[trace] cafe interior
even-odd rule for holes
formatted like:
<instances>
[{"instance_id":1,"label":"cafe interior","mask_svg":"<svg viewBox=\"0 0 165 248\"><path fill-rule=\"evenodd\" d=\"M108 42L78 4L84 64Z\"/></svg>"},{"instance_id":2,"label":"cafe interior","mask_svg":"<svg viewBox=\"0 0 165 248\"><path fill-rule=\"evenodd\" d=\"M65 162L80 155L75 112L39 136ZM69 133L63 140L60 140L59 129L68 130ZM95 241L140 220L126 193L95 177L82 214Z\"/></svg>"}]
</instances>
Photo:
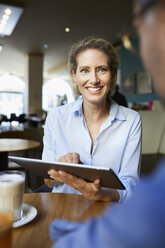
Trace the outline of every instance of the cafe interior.
<instances>
[{"instance_id":1,"label":"cafe interior","mask_svg":"<svg viewBox=\"0 0 165 248\"><path fill-rule=\"evenodd\" d=\"M90 36L101 37L111 42L115 48L120 58L120 66L118 72L117 83L119 86L119 90L125 97L129 107L140 113L142 120L142 154L140 176L151 173L157 162L165 152L165 119L160 101L153 87L153 81L151 76L146 70L142 62L140 55L138 37L132 23L132 0L106 0L102 2L91 0L78 1L74 0L62 1L46 0L7 0L5 1L0 1L0 143L0 170L4 169L3 165L7 163L8 169L21 170L25 170L26 176L26 193L32 193L44 183L43 179L24 169L20 165L8 160L8 155L30 158L41 159L43 146L44 125L47 115L51 109L74 101L77 97L73 89L72 81L69 73L67 61L70 47L75 42L85 37ZM94 206L86 203L89 207L88 214L94 215L98 214ZM17 139L28 140L29 144L17 143ZM13 139L13 144L7 147L6 140L9 145L9 140ZM80 219L87 218L84 211ZM48 205L52 206L51 200L49 197ZM36 247L50 247L46 245L42 246L33 246ZM66 199L62 201L65 204Z\"/></svg>"},{"instance_id":2,"label":"cafe interior","mask_svg":"<svg viewBox=\"0 0 165 248\"><path fill-rule=\"evenodd\" d=\"M73 90L73 84L68 69L67 60L70 47L75 42L87 36L93 36L105 38L112 43L120 57L120 66L118 72L117 84L119 85L119 91L125 95L129 108L136 110L141 114L143 124L142 145L142 157L141 174L151 173L156 163L164 153L165 133L165 119L162 111L162 107L158 97L154 91L152 79L144 67L140 57L139 44L138 38L135 30L132 24L132 1L127 0L123 2L119 1L106 1L102 7L99 3L92 1L84 1L82 6L73 0L64 3L51 0L47 1L41 0L39 6L37 1L23 0L15 1L1 1L0 42L0 138L18 138L32 140L39 142L39 146L33 149L14 151L8 151L10 155L21 156L41 159L43 144L44 125L47 114L52 108L69 103L75 100L77 96ZM30 174L29 185L29 189L34 190L44 182L40 179ZM8 163L9 168L17 168L19 166L11 162ZM155 132L155 126L159 127ZM4 12L7 9L9 13Z\"/></svg>"}]
</instances>

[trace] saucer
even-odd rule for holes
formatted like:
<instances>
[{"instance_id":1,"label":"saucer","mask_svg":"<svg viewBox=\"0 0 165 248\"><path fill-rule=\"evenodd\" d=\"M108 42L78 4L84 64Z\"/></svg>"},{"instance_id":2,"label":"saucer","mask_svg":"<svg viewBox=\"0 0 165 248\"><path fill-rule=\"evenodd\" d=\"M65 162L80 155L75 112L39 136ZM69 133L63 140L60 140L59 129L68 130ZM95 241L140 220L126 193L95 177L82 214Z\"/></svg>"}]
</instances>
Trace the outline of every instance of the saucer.
<instances>
[{"instance_id":1,"label":"saucer","mask_svg":"<svg viewBox=\"0 0 165 248\"><path fill-rule=\"evenodd\" d=\"M36 208L32 206L27 204L23 204L23 214L22 218L14 222L13 225L14 228L19 227L28 223L33 220L36 216L37 214L37 210Z\"/></svg>"}]
</instances>

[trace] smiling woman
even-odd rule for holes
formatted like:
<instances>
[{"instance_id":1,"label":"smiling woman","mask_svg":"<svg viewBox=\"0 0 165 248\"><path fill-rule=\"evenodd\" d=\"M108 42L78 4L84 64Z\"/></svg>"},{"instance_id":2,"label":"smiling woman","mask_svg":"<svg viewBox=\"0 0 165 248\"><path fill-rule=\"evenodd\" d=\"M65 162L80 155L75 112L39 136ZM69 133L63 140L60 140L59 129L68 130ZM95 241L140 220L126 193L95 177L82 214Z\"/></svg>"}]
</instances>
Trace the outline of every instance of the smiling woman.
<instances>
[{"instance_id":1,"label":"smiling woman","mask_svg":"<svg viewBox=\"0 0 165 248\"><path fill-rule=\"evenodd\" d=\"M111 97L116 85L117 70L119 65L118 58L111 44L103 39L97 38L89 37L73 45L70 52L69 61L69 65L72 78L82 97L72 103L53 109L49 114L46 121L44 137L43 161L55 161L100 166L110 168L117 174L127 190L106 189L102 187L99 178L92 183L87 182L70 174L60 171L50 170L49 174L52 179L51 184L47 181L48 186L54 186L53 192L76 193L81 194L88 199L92 200L117 201L121 201L130 195L138 177L138 173L140 164L141 140L141 120L138 113L130 109L120 106L112 101Z\"/></svg>"}]
</instances>

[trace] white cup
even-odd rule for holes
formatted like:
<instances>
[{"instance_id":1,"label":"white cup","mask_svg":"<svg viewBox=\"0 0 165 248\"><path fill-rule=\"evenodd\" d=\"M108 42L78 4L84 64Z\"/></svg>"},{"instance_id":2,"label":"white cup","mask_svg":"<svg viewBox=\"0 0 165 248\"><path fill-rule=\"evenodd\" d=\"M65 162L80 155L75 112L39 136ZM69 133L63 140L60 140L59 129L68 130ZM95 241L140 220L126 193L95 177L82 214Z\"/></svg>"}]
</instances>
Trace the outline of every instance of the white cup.
<instances>
[{"instance_id":1,"label":"white cup","mask_svg":"<svg viewBox=\"0 0 165 248\"><path fill-rule=\"evenodd\" d=\"M0 211L11 211L14 217L14 221L18 220L22 218L22 207L24 191L25 179L25 173L21 171L17 171L7 170L9 171L4 171L0 172Z\"/></svg>"}]
</instances>

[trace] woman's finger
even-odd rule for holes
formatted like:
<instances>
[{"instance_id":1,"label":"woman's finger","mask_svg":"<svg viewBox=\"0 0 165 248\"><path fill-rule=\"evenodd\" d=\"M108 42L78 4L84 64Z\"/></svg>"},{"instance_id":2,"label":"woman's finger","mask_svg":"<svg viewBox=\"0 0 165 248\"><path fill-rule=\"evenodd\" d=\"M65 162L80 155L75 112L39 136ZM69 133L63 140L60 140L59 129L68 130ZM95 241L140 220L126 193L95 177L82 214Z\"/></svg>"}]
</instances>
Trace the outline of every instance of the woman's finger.
<instances>
[{"instance_id":1,"label":"woman's finger","mask_svg":"<svg viewBox=\"0 0 165 248\"><path fill-rule=\"evenodd\" d=\"M56 183L56 181L52 179L44 179L44 183L50 188L54 188L53 187Z\"/></svg>"}]
</instances>

